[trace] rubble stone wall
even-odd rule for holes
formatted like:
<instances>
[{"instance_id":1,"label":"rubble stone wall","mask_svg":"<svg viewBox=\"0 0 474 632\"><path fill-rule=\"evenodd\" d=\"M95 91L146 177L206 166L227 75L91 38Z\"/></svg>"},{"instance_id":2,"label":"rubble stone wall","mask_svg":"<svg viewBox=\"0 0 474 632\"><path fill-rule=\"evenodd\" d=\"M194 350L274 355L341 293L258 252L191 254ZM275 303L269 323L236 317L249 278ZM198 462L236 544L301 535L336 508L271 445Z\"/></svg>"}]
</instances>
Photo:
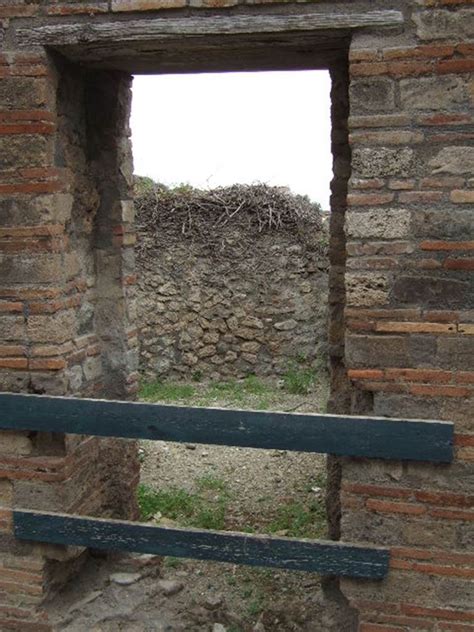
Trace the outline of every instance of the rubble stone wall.
<instances>
[{"instance_id":1,"label":"rubble stone wall","mask_svg":"<svg viewBox=\"0 0 474 632\"><path fill-rule=\"evenodd\" d=\"M312 364L325 361L327 349L327 265L323 234L320 248L313 250L288 228L263 234L243 234L245 228L231 229L234 242L249 244L245 258L236 256L231 261L211 255L200 256L200 245L185 239L168 235L166 248L148 249L137 257L138 290L137 303L140 350L140 371L149 377L198 377L218 379L244 376L250 373L261 375L280 375L296 361Z\"/></svg>"}]
</instances>

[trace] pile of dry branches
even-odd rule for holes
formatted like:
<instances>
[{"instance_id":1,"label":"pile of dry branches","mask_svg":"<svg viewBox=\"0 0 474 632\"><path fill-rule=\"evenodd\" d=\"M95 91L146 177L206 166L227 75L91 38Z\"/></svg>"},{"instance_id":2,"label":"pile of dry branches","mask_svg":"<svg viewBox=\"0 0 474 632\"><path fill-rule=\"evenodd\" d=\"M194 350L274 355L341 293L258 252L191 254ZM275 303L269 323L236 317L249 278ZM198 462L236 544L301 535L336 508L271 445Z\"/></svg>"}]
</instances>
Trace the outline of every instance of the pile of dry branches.
<instances>
[{"instance_id":1,"label":"pile of dry branches","mask_svg":"<svg viewBox=\"0 0 474 632\"><path fill-rule=\"evenodd\" d=\"M305 244L307 234L318 235L324 233L321 208L317 203L313 203L305 196L295 195L287 187L274 187L263 184L247 185L235 185L208 190L201 190L186 186L171 188L138 177L136 184L135 201L139 242L138 251L152 247L166 246L169 240L188 239L195 243L200 244L214 254L225 255L226 251L235 249L235 238L238 233L240 251L245 250L245 242L254 242L256 236L273 231L290 231L299 236Z\"/></svg>"}]
</instances>

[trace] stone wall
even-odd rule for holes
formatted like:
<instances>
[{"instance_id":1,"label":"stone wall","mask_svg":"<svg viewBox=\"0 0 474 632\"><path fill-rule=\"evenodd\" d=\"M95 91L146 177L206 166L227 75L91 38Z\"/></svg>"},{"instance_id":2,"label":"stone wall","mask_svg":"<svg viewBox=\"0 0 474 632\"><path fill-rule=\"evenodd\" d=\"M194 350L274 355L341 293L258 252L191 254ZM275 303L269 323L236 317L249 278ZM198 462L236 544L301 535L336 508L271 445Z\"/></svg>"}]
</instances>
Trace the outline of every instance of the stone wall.
<instances>
[{"instance_id":1,"label":"stone wall","mask_svg":"<svg viewBox=\"0 0 474 632\"><path fill-rule=\"evenodd\" d=\"M353 460L334 462L331 492L332 535L349 541L390 546L391 572L384 582L341 580L340 588L359 613L359 632L394 632L420 630L468 632L473 626L472 598L473 408L474 307L472 241L474 191L472 179L473 15L470 0L423 0L239 3L235 0L93 0L84 3L71 0L0 0L0 236L2 288L0 293L1 387L8 390L126 397L136 391L136 336L133 296L133 224L127 118L129 73L327 67L333 75L333 146L335 174L332 199L329 300L331 321L329 351L333 373L333 411L453 420L455 424L455 461L449 465ZM2 433L0 485L0 628L48 632L51 628L39 606L58 578L56 558L66 559L72 552L20 543L12 536L12 507L40 505L43 509L120 514L116 499L126 499L125 514L134 515L130 504L136 471L132 454L116 443L101 457L97 440L42 437L34 433ZM161 16L199 19L214 26L198 38L175 36L142 43L147 21ZM311 24L338 18L321 33L309 25L275 33L247 33L253 20L307 14L319 15ZM387 8L399 11L398 26L337 30L342 20L356 12L369 13ZM21 29L47 25L56 29L70 23L86 34L73 46L70 33L52 49ZM126 45L111 36L130 22L141 21ZM117 463L120 456L127 476L96 466L99 462ZM106 21L107 42L96 45L97 27ZM216 15L227 16L225 27L214 40Z\"/></svg>"},{"instance_id":2,"label":"stone wall","mask_svg":"<svg viewBox=\"0 0 474 632\"><path fill-rule=\"evenodd\" d=\"M259 375L280 375L297 359L310 365L325 361L327 350L327 284L326 231L322 228L318 211L315 207L315 221L299 231L292 225L259 233L248 211L239 213L239 219L213 230L213 238L227 245L225 254L209 247L205 233L193 238L184 236L178 221L174 225L161 227L158 219L152 230L139 229L137 264L138 284L137 303L140 349L140 370L148 377L214 378L241 377L251 373Z\"/></svg>"}]
</instances>

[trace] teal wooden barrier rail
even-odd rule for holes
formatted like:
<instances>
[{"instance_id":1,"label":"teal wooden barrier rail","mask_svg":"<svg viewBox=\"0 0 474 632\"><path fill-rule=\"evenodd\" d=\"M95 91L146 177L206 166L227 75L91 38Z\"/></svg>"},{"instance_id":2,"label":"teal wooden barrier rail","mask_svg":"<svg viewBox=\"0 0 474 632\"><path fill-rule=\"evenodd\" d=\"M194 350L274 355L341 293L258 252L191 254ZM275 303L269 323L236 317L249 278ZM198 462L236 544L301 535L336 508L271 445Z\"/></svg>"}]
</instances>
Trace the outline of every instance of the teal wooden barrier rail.
<instances>
[{"instance_id":1,"label":"teal wooden barrier rail","mask_svg":"<svg viewBox=\"0 0 474 632\"><path fill-rule=\"evenodd\" d=\"M378 418L193 408L126 402L11 394L0 394L0 430L24 430L213 444L334 454L344 456L449 463L453 457L453 424L439 421L401 420ZM383 578L388 571L389 551L383 548L318 540L308 540L191 529L168 528L124 521L107 520L28 510L14 510L14 534L20 539L107 549L115 549L230 562L241 564L311 571L333 575L377 579Z\"/></svg>"}]
</instances>

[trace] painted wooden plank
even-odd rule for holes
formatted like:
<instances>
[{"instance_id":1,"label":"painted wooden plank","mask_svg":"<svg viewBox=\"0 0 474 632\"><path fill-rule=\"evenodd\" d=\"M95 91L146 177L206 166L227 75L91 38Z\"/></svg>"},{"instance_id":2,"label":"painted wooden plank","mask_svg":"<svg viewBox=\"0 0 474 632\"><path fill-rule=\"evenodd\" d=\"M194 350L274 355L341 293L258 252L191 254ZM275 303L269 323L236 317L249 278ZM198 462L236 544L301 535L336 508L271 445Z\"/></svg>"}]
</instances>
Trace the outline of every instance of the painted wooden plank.
<instances>
[{"instance_id":1,"label":"painted wooden plank","mask_svg":"<svg viewBox=\"0 0 474 632\"><path fill-rule=\"evenodd\" d=\"M14 511L14 534L19 539L103 549L119 550L224 562L254 566L273 567L357 578L381 579L387 575L390 554L387 549L315 540L305 540L239 533L191 529L167 528L123 521L79 517L62 514L27 511Z\"/></svg>"},{"instance_id":2,"label":"painted wooden plank","mask_svg":"<svg viewBox=\"0 0 474 632\"><path fill-rule=\"evenodd\" d=\"M453 457L453 423L439 421L407 420L329 415L249 411L209 408L194 408L153 404L4 393L0 395L0 430L26 430L198 443L333 454L344 456L439 462L451 462Z\"/></svg>"},{"instance_id":3,"label":"painted wooden plank","mask_svg":"<svg viewBox=\"0 0 474 632\"><path fill-rule=\"evenodd\" d=\"M276 33L300 31L333 30L348 30L356 28L394 26L404 24L403 14L396 10L349 11L341 12L311 12L288 15L228 15L197 17L193 16L187 17L145 18L125 21L117 19L109 20L100 19L62 24L55 23L17 30L17 38L20 45L74 46L79 44L85 46L96 43L119 43L122 47L125 43L147 41L163 41L172 36L194 37L192 36L261 33Z\"/></svg>"}]
</instances>

